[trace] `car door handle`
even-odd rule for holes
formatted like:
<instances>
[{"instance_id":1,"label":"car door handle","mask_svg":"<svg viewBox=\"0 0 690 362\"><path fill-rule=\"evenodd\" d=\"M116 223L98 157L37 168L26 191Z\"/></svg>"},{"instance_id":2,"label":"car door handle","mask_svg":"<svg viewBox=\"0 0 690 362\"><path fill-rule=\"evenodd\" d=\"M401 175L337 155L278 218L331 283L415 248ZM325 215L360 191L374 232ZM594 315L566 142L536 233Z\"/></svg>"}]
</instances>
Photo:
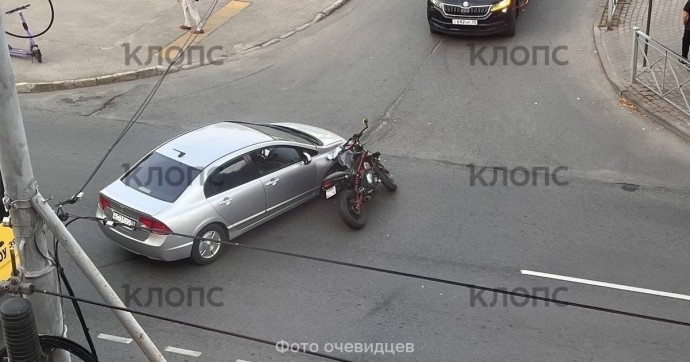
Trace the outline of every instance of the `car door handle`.
<instances>
[{"instance_id":1,"label":"car door handle","mask_svg":"<svg viewBox=\"0 0 690 362\"><path fill-rule=\"evenodd\" d=\"M225 197L220 203L219 201L219 205L229 205L231 203L232 199L227 197Z\"/></svg>"},{"instance_id":2,"label":"car door handle","mask_svg":"<svg viewBox=\"0 0 690 362\"><path fill-rule=\"evenodd\" d=\"M275 178L271 179L268 183L267 181L266 186L274 186L278 183L279 179L280 178Z\"/></svg>"}]
</instances>

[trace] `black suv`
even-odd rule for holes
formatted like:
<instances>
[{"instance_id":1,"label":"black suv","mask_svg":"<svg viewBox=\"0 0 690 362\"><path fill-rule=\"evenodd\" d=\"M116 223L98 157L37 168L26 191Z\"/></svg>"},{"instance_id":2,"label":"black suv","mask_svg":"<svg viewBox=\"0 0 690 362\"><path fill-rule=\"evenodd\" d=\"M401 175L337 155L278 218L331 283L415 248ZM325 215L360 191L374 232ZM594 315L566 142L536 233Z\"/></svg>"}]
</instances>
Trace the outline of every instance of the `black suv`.
<instances>
[{"instance_id":1,"label":"black suv","mask_svg":"<svg viewBox=\"0 0 690 362\"><path fill-rule=\"evenodd\" d=\"M503 34L509 36L515 35L516 27L516 20L523 7L527 5L530 0L427 0L427 15L431 33L440 33L464 35L486 35Z\"/></svg>"}]
</instances>

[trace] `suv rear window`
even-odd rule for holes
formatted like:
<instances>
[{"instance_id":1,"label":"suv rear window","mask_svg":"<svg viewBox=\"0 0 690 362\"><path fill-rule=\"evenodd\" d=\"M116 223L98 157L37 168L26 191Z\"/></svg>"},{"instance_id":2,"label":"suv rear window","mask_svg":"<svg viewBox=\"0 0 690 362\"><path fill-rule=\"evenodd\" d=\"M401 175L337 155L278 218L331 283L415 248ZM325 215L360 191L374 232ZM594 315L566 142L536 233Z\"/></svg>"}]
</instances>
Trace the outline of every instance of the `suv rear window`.
<instances>
[{"instance_id":1,"label":"suv rear window","mask_svg":"<svg viewBox=\"0 0 690 362\"><path fill-rule=\"evenodd\" d=\"M168 202L174 202L200 173L202 171L192 167L158 153L154 152L146 158L122 178L122 182L133 189L160 200Z\"/></svg>"}]
</instances>

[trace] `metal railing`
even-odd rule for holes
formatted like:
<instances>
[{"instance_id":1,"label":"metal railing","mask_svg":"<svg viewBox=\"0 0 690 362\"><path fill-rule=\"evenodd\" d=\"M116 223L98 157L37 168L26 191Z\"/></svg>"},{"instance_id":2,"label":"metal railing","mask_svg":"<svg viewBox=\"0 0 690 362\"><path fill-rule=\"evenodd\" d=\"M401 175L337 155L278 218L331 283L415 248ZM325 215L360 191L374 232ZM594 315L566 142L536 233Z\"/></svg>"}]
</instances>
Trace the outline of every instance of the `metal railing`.
<instances>
[{"instance_id":1,"label":"metal railing","mask_svg":"<svg viewBox=\"0 0 690 362\"><path fill-rule=\"evenodd\" d=\"M613 29L612 25L613 21L613 16L615 11L618 4L618 0L608 0L608 12L607 23L607 27L608 31Z\"/></svg>"},{"instance_id":2,"label":"metal railing","mask_svg":"<svg viewBox=\"0 0 690 362\"><path fill-rule=\"evenodd\" d=\"M687 59L655 40L643 32L637 27L633 27L633 47L631 57L631 83L640 83L686 114L690 116L690 104L686 90L688 82L690 82L690 69ZM639 45L644 44L644 49Z\"/></svg>"}]
</instances>

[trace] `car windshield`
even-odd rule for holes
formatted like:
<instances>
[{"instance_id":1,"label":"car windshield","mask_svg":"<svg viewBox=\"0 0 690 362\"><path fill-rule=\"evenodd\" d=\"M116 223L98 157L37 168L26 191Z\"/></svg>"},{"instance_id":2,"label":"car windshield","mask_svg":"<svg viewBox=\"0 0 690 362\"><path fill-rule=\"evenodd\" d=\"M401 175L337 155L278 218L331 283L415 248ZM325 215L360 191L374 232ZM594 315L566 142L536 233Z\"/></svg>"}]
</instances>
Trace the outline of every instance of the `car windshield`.
<instances>
[{"instance_id":1,"label":"car windshield","mask_svg":"<svg viewBox=\"0 0 690 362\"><path fill-rule=\"evenodd\" d=\"M200 170L187 165L155 152L145 159L138 165L127 173L122 179L125 184L130 187L145 194L160 200L168 202L175 202L184 191L199 174Z\"/></svg>"},{"instance_id":2,"label":"car windshield","mask_svg":"<svg viewBox=\"0 0 690 362\"><path fill-rule=\"evenodd\" d=\"M311 144L321 145L319 140L311 136L293 129L282 126L272 125L267 125L243 123L243 125L261 132L277 140L285 140L297 142L304 143L305 141Z\"/></svg>"}]
</instances>

